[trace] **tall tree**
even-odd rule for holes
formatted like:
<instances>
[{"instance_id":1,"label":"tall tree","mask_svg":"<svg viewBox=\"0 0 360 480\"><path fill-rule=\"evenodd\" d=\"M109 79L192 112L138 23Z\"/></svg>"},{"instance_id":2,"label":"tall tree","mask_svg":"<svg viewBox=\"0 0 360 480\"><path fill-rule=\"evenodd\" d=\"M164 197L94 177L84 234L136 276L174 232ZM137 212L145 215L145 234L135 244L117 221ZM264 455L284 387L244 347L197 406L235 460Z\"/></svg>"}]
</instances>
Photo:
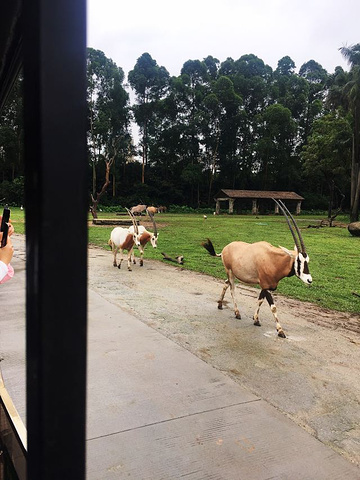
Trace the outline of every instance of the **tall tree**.
<instances>
[{"instance_id":1,"label":"tall tree","mask_svg":"<svg viewBox=\"0 0 360 480\"><path fill-rule=\"evenodd\" d=\"M200 184L202 180L201 170L202 172L202 143L201 124L203 116L204 102L205 97L211 92L211 78L208 72L208 67L204 61L196 60L188 60L183 66L181 70L180 81L177 86L182 88L177 90L179 102L178 119L181 126L181 163L183 167L182 179L190 190L190 201L193 206L200 206Z\"/></svg>"},{"instance_id":2,"label":"tall tree","mask_svg":"<svg viewBox=\"0 0 360 480\"><path fill-rule=\"evenodd\" d=\"M341 53L348 62L351 68L346 82L342 89L343 97L343 102L352 116L353 134L351 173L351 192L350 215L350 221L359 221L360 191L360 43L352 46L340 48Z\"/></svg>"},{"instance_id":3,"label":"tall tree","mask_svg":"<svg viewBox=\"0 0 360 480\"><path fill-rule=\"evenodd\" d=\"M329 77L327 71L318 63L313 60L311 60L301 65L299 72L300 77L306 80L308 87L308 93L305 113L301 121L302 133L302 144L306 144L308 136L311 130L312 125L315 119L319 117L323 110L324 106L324 100L327 93L327 85Z\"/></svg>"},{"instance_id":4,"label":"tall tree","mask_svg":"<svg viewBox=\"0 0 360 480\"><path fill-rule=\"evenodd\" d=\"M259 139L256 145L256 160L257 168L262 180L261 185L263 189L277 189L286 184L289 188L293 188L295 178L299 175L294 161L293 150L294 134L296 130L296 126L289 109L279 104L274 104L269 106L265 109L264 113L259 116Z\"/></svg>"},{"instance_id":5,"label":"tall tree","mask_svg":"<svg viewBox=\"0 0 360 480\"><path fill-rule=\"evenodd\" d=\"M23 175L23 138L24 134L23 129L23 96L22 92L23 84L23 79L21 75L17 79L0 118L0 157L2 173L2 180L12 181L18 176Z\"/></svg>"},{"instance_id":6,"label":"tall tree","mask_svg":"<svg viewBox=\"0 0 360 480\"><path fill-rule=\"evenodd\" d=\"M209 180L208 203L210 203L213 182L217 171L222 167L226 166L229 175L235 176L237 171L238 133L243 119L242 102L242 98L235 93L234 87L232 82L227 76L219 76L217 80L212 83L212 92L204 98L203 105L203 117L201 125L202 139L202 143L205 149L204 153L205 167L209 174Z\"/></svg>"},{"instance_id":7,"label":"tall tree","mask_svg":"<svg viewBox=\"0 0 360 480\"><path fill-rule=\"evenodd\" d=\"M164 96L168 88L170 75L167 70L162 66L158 66L156 62L149 53L144 53L138 58L134 69L129 72L128 76L128 80L131 86L135 90L137 103L133 108L136 122L139 126L142 138L141 140L142 154L142 175L141 182L145 184L145 168L148 163L149 148L151 138L154 134L156 126L154 121L156 116L156 111L160 101Z\"/></svg>"},{"instance_id":8,"label":"tall tree","mask_svg":"<svg viewBox=\"0 0 360 480\"><path fill-rule=\"evenodd\" d=\"M110 184L110 175L111 169L115 162L116 158L127 157L131 140L129 133L130 116L128 103L129 97L122 84L124 80L123 70L119 67L101 51L89 48L87 58L87 75L88 79L87 96L89 115L88 144L93 174L93 182L91 198L92 202L91 210L93 217L97 219L97 206L100 199L104 194ZM103 164L105 180L99 187L96 172L99 164Z\"/></svg>"},{"instance_id":9,"label":"tall tree","mask_svg":"<svg viewBox=\"0 0 360 480\"><path fill-rule=\"evenodd\" d=\"M351 127L348 121L337 113L330 113L322 117L315 121L311 134L308 139L308 143L303 148L301 155L304 162L304 172L313 183L317 180L320 184L325 180L329 193L329 199L328 218L331 219L334 205L334 199L336 190L341 192L347 190L350 166L351 150Z\"/></svg>"}]
</instances>

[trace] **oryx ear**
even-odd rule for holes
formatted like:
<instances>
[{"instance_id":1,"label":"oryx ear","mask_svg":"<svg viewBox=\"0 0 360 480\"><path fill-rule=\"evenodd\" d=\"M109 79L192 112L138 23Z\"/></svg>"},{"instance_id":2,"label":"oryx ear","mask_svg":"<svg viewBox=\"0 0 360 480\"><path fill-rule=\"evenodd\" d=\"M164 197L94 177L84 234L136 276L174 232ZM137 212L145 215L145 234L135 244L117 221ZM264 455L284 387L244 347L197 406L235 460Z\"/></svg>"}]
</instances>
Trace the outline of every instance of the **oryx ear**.
<instances>
[{"instance_id":1,"label":"oryx ear","mask_svg":"<svg viewBox=\"0 0 360 480\"><path fill-rule=\"evenodd\" d=\"M294 252L291 251L284 247L280 245L279 244L279 248L283 250L286 253L292 258L295 258ZM296 247L295 246L295 251L297 251Z\"/></svg>"}]
</instances>

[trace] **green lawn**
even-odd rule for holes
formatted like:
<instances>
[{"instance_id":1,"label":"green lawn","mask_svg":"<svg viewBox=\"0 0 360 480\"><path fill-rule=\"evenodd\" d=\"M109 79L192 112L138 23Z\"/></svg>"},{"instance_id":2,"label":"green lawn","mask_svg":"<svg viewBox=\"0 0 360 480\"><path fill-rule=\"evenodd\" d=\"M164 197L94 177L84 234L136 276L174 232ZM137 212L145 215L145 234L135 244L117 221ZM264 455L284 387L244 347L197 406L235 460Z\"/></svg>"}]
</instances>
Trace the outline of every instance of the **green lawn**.
<instances>
[{"instance_id":1,"label":"green lawn","mask_svg":"<svg viewBox=\"0 0 360 480\"><path fill-rule=\"evenodd\" d=\"M209 236L218 252L228 243L235 240L251 242L266 240L276 246L280 245L293 249L293 239L283 216L235 216L224 215L216 216L208 215L206 220L201 214L168 214L156 215L159 233L158 248L154 249L148 244L144 257L163 261L161 251L171 256L183 255L185 259L184 268L208 274L221 279L225 279L225 272L220 258L211 257L200 244ZM310 225L316 225L324 216L301 215L297 218L310 259L310 269L313 279L313 285L308 287L295 277L286 278L281 281L277 291L284 295L304 301L308 301L334 310L360 313L360 238L351 236L346 228L335 227L331 228L306 228ZM109 250L108 241L113 226L89 226L89 242ZM20 209L12 209L11 217L17 233L24 233L24 214ZM116 218L115 214L101 213L99 218ZM348 219L344 216L336 220L347 223ZM113 260L109 251L109 264Z\"/></svg>"},{"instance_id":2,"label":"green lawn","mask_svg":"<svg viewBox=\"0 0 360 480\"><path fill-rule=\"evenodd\" d=\"M159 233L158 247L155 251L148 245L145 253L145 257L162 261L161 251L171 256L183 255L185 259L184 268L208 274L221 279L225 279L225 272L220 258L211 257L200 244L209 236L218 252L228 243L235 240L251 242L266 240L276 246L280 245L293 249L293 239L283 216L230 216L226 215L214 216L208 215L207 220L200 214L170 214L156 215ZM277 290L280 293L290 297L314 303L335 310L360 313L360 298L352 293L360 294L360 238L352 237L346 228L306 228L310 225L316 225L323 217L305 215L296 217L310 258L310 270L313 277L313 285L308 287L295 277L287 278L281 281ZM113 227L94 227L89 227L89 241L108 249L107 242ZM102 213L103 217L110 218L111 214ZM346 217L338 218L339 221L347 222Z\"/></svg>"}]
</instances>

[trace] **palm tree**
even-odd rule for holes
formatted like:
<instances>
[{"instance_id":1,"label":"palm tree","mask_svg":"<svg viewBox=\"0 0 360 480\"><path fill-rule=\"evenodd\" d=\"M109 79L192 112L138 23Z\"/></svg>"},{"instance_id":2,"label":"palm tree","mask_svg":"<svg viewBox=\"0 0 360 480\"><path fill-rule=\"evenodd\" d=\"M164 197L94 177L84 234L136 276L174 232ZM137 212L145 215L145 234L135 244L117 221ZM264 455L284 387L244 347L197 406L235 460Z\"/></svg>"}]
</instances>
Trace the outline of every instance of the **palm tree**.
<instances>
[{"instance_id":1,"label":"palm tree","mask_svg":"<svg viewBox=\"0 0 360 480\"><path fill-rule=\"evenodd\" d=\"M349 47L345 46L339 49L344 58L347 60L350 66L350 71L348 75L347 81L344 85L342 91L347 111L352 114L353 126L353 143L352 154L351 177L350 222L359 221L360 186L360 43Z\"/></svg>"}]
</instances>

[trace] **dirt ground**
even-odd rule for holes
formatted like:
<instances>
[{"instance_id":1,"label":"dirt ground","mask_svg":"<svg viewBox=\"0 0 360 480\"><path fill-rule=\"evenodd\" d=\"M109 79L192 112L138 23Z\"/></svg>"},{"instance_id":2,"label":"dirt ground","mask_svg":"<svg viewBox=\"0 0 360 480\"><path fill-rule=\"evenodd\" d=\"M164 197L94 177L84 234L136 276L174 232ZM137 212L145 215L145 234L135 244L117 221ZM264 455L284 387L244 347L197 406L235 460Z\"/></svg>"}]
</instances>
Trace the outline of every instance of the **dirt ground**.
<instances>
[{"instance_id":1,"label":"dirt ground","mask_svg":"<svg viewBox=\"0 0 360 480\"><path fill-rule=\"evenodd\" d=\"M89 250L89 294L94 290L108 300L129 312L152 328L158 331L273 405L317 438L356 464L360 463L360 315L342 313L325 310L313 305L284 298L279 295L274 296L281 324L287 336L286 340L277 337L274 321L268 305L264 303L260 312L261 327L253 326L252 316L256 307L258 290L245 286L237 285L236 292L242 320L235 319L229 291L225 297L224 310L217 310L217 303L222 287L222 282L211 277L184 270L181 266L166 263L159 252L159 261L144 260L144 266L134 265L132 272L127 271L125 261L121 270L112 266L112 253L92 246Z\"/></svg>"}]
</instances>

